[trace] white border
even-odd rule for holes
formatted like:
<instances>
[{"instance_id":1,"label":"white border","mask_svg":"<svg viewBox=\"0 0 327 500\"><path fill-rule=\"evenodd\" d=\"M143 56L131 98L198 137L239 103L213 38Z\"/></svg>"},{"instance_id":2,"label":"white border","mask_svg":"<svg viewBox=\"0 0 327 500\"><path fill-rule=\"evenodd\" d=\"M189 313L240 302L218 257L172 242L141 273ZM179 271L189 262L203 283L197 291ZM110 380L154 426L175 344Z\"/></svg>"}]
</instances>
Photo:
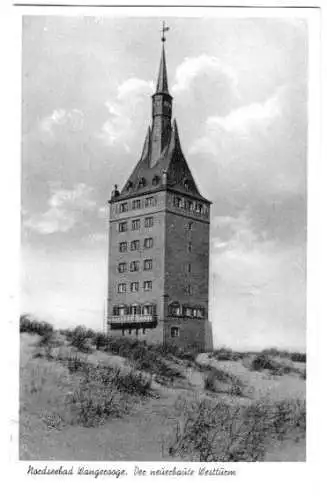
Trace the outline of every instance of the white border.
<instances>
[{"instance_id":1,"label":"white border","mask_svg":"<svg viewBox=\"0 0 327 500\"><path fill-rule=\"evenodd\" d=\"M3 449L6 467L2 476L8 484L2 484L2 491L8 491L11 496L17 493L28 498L57 498L59 494L64 498L75 496L88 498L100 493L107 498L130 496L164 496L177 497L186 495L197 498L207 493L216 497L275 499L278 494L282 498L323 498L323 489L318 486L324 452L322 431L325 417L321 404L326 388L324 381L324 371L320 362L325 353L327 330L323 313L325 302L323 289L326 267L327 246L323 231L325 224L323 214L327 212L322 191L327 184L323 165L327 166L327 157L325 149L322 155L325 161L321 164L319 119L321 104L318 73L321 66L319 14L318 9L299 9L296 14L305 17L309 22L310 80L309 105L309 185L308 202L309 208L308 229L308 325L307 330L308 360L308 463L256 464L235 463L237 478L224 477L214 478L146 478L110 479L41 477L34 479L26 476L26 462L17 463L18 363L18 320L19 302L18 298L19 282L19 220L20 198L19 183L17 178L20 164L20 108L21 14L62 14L62 9L54 7L9 8L6 4L6 13L1 15L1 48L3 52L1 84L3 105L1 109L2 164L5 180L5 187L2 191L2 234L1 263L3 268L1 276L5 291L1 296L1 333L3 337L2 370L3 396L2 410L9 410L9 424L0 427L6 432ZM106 9L80 8L64 8L65 15L96 15L163 16L168 17L181 15L190 17L218 15L222 17L269 17L293 17L295 12L291 9L235 9L197 9L173 8L148 8L129 7L127 12L125 7ZM319 2L288 2L289 5L319 5ZM118 466L133 470L134 464L119 462ZM286 2L271 2L270 5L280 5ZM323 11L323 21L326 29L326 15ZM322 67L326 79L326 63ZM178 4L192 3L180 0ZM97 463L98 467L110 465ZM159 486L164 479L164 489ZM233 3L225 0L224 5ZM143 463L144 468L151 465Z\"/></svg>"}]
</instances>

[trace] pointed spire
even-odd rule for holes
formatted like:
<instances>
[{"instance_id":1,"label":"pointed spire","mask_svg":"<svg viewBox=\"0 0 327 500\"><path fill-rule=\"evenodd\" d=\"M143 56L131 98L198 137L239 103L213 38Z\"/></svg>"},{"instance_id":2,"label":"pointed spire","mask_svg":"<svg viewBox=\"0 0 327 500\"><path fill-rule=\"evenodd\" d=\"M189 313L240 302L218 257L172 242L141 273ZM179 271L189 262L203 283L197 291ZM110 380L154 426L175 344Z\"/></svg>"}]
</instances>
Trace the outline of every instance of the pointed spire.
<instances>
[{"instance_id":1,"label":"pointed spire","mask_svg":"<svg viewBox=\"0 0 327 500\"><path fill-rule=\"evenodd\" d=\"M170 151L179 150L181 151L181 146L179 136L178 128L176 119L173 120L171 139L170 140L170 145L169 147Z\"/></svg>"},{"instance_id":2,"label":"pointed spire","mask_svg":"<svg viewBox=\"0 0 327 500\"><path fill-rule=\"evenodd\" d=\"M158 78L157 82L156 93L164 93L169 94L168 85L167 69L166 64L165 52L164 43L162 45L162 51L159 70Z\"/></svg>"},{"instance_id":3,"label":"pointed spire","mask_svg":"<svg viewBox=\"0 0 327 500\"><path fill-rule=\"evenodd\" d=\"M151 130L149 126L147 132L142 151L141 160L142 161L143 161L148 158L150 149L151 134Z\"/></svg>"}]
</instances>

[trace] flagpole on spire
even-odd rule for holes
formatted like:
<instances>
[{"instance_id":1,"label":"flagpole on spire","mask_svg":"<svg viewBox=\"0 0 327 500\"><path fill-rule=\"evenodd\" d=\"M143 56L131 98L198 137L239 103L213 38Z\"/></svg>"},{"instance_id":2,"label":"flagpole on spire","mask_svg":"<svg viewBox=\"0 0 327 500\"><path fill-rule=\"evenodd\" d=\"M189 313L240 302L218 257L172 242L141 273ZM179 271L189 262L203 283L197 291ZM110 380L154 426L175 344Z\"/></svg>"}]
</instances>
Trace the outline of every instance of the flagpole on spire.
<instances>
[{"instance_id":1,"label":"flagpole on spire","mask_svg":"<svg viewBox=\"0 0 327 500\"><path fill-rule=\"evenodd\" d=\"M165 23L165 21L162 22L162 27L160 31L161 31L161 40L163 44L166 40L165 33L166 32L170 29Z\"/></svg>"}]
</instances>

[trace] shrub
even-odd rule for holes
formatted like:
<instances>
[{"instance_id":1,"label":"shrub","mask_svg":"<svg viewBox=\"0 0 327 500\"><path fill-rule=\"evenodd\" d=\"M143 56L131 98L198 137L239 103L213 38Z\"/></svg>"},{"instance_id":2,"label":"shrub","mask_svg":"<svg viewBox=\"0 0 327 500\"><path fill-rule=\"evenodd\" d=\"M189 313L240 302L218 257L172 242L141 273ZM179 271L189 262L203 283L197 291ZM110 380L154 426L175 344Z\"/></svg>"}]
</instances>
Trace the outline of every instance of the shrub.
<instances>
[{"instance_id":1,"label":"shrub","mask_svg":"<svg viewBox=\"0 0 327 500\"><path fill-rule=\"evenodd\" d=\"M170 456L185 457L189 460L210 461L258 461L263 460L268 445L274 440L282 440L286 437L291 438L304 437L306 426L306 415L304 403L298 400L283 400L278 402L264 401L257 401L248 406L231 406L221 400L215 404L207 399L184 404L181 421L177 421L168 444L168 451Z\"/></svg>"},{"instance_id":2,"label":"shrub","mask_svg":"<svg viewBox=\"0 0 327 500\"><path fill-rule=\"evenodd\" d=\"M306 362L306 353L296 352L292 352L285 350L279 350L276 348L271 348L267 349L263 349L262 354L278 357L285 358L287 358L294 362Z\"/></svg>"},{"instance_id":3,"label":"shrub","mask_svg":"<svg viewBox=\"0 0 327 500\"><path fill-rule=\"evenodd\" d=\"M168 363L168 360L162 355L163 349L159 346L148 346L145 342L132 339L127 339L108 337L105 349L105 351L121 356L129 360L137 370L143 370L155 375L165 381L183 377L179 369Z\"/></svg>"},{"instance_id":4,"label":"shrub","mask_svg":"<svg viewBox=\"0 0 327 500\"><path fill-rule=\"evenodd\" d=\"M71 331L68 332L67 337L69 338L71 345L75 347L80 351L86 353L90 352L90 340L93 335L93 334L92 330L88 330L86 327L82 326L77 326L76 328Z\"/></svg>"},{"instance_id":5,"label":"shrub","mask_svg":"<svg viewBox=\"0 0 327 500\"><path fill-rule=\"evenodd\" d=\"M212 367L210 367L204 379L204 388L209 391L217 393L221 392L225 392L231 395L236 396L241 396L243 393L243 384L239 378L223 370Z\"/></svg>"},{"instance_id":6,"label":"shrub","mask_svg":"<svg viewBox=\"0 0 327 500\"><path fill-rule=\"evenodd\" d=\"M237 352L232 351L232 349L226 348L221 348L213 351L212 356L214 358L219 361L237 361L243 358L244 354Z\"/></svg>"},{"instance_id":7,"label":"shrub","mask_svg":"<svg viewBox=\"0 0 327 500\"><path fill-rule=\"evenodd\" d=\"M73 415L72 423L82 425L88 427L95 426L100 424L110 417L117 417L128 411L130 407L137 397L146 397L151 395L151 378L132 369L124 371L109 366L93 365L75 355L68 358L68 369L80 377L78 389L68 396L67 401L71 408Z\"/></svg>"},{"instance_id":8,"label":"shrub","mask_svg":"<svg viewBox=\"0 0 327 500\"><path fill-rule=\"evenodd\" d=\"M20 315L20 332L23 333L23 332L28 333L37 334L43 336L50 336L54 331L53 326L49 323L45 321L40 321L27 314Z\"/></svg>"}]
</instances>

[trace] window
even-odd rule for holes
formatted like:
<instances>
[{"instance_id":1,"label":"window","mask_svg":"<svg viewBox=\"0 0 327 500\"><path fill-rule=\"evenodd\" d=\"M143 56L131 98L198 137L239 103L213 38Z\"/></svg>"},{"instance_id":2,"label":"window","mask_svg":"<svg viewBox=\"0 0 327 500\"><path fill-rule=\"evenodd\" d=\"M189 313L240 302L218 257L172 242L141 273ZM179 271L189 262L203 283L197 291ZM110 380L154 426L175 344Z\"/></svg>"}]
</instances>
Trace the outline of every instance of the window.
<instances>
[{"instance_id":1,"label":"window","mask_svg":"<svg viewBox=\"0 0 327 500\"><path fill-rule=\"evenodd\" d=\"M140 306L138 305L132 305L131 307L130 314L134 316L138 315L139 313L140 315Z\"/></svg>"},{"instance_id":2,"label":"window","mask_svg":"<svg viewBox=\"0 0 327 500\"><path fill-rule=\"evenodd\" d=\"M183 199L178 197L175 197L174 201L174 205L179 208L182 208L184 206Z\"/></svg>"},{"instance_id":3,"label":"window","mask_svg":"<svg viewBox=\"0 0 327 500\"><path fill-rule=\"evenodd\" d=\"M191 273L191 263L189 263L186 265L186 269L187 273Z\"/></svg>"},{"instance_id":4,"label":"window","mask_svg":"<svg viewBox=\"0 0 327 500\"><path fill-rule=\"evenodd\" d=\"M131 282L130 288L131 292L135 292L139 291L139 282Z\"/></svg>"},{"instance_id":5,"label":"window","mask_svg":"<svg viewBox=\"0 0 327 500\"><path fill-rule=\"evenodd\" d=\"M122 262L118 264L118 271L119 273L123 273L127 271L127 266L126 262Z\"/></svg>"},{"instance_id":6,"label":"window","mask_svg":"<svg viewBox=\"0 0 327 500\"><path fill-rule=\"evenodd\" d=\"M139 261L132 261L130 264L130 271L132 272L139 271L139 266L140 268L139 263L140 265Z\"/></svg>"},{"instance_id":7,"label":"window","mask_svg":"<svg viewBox=\"0 0 327 500\"><path fill-rule=\"evenodd\" d=\"M127 252L127 241L122 241L124 242L120 242L119 245L119 251L122 252Z\"/></svg>"},{"instance_id":8,"label":"window","mask_svg":"<svg viewBox=\"0 0 327 500\"><path fill-rule=\"evenodd\" d=\"M155 175L152 181L153 186L157 186L158 185L160 181L160 177L156 175L156 177Z\"/></svg>"},{"instance_id":9,"label":"window","mask_svg":"<svg viewBox=\"0 0 327 500\"><path fill-rule=\"evenodd\" d=\"M146 217L145 220L145 227L148 228L153 226L153 217Z\"/></svg>"},{"instance_id":10,"label":"window","mask_svg":"<svg viewBox=\"0 0 327 500\"><path fill-rule=\"evenodd\" d=\"M123 304L122 306L118 306L118 316L125 316L123 315L127 314L127 311L125 306Z\"/></svg>"},{"instance_id":11,"label":"window","mask_svg":"<svg viewBox=\"0 0 327 500\"><path fill-rule=\"evenodd\" d=\"M133 187L133 183L130 181L129 180L126 186L126 188L129 192Z\"/></svg>"},{"instance_id":12,"label":"window","mask_svg":"<svg viewBox=\"0 0 327 500\"><path fill-rule=\"evenodd\" d=\"M132 230L139 230L140 228L140 219L134 219L136 220L132 220Z\"/></svg>"},{"instance_id":13,"label":"window","mask_svg":"<svg viewBox=\"0 0 327 500\"><path fill-rule=\"evenodd\" d=\"M203 318L204 316L204 309L202 308L198 308L197 311L197 317L199 318Z\"/></svg>"},{"instance_id":14,"label":"window","mask_svg":"<svg viewBox=\"0 0 327 500\"><path fill-rule=\"evenodd\" d=\"M135 251L140 249L140 241L138 240L133 240L132 242L131 240L131 244L130 247L131 251Z\"/></svg>"},{"instance_id":15,"label":"window","mask_svg":"<svg viewBox=\"0 0 327 500\"><path fill-rule=\"evenodd\" d=\"M146 186L146 182L145 178L141 178L139 181L138 186L141 188Z\"/></svg>"},{"instance_id":16,"label":"window","mask_svg":"<svg viewBox=\"0 0 327 500\"><path fill-rule=\"evenodd\" d=\"M152 259L147 259L145 260L144 261L144 270L152 270Z\"/></svg>"},{"instance_id":17,"label":"window","mask_svg":"<svg viewBox=\"0 0 327 500\"><path fill-rule=\"evenodd\" d=\"M187 222L187 230L190 231L192 230L193 222L189 222L188 224Z\"/></svg>"},{"instance_id":18,"label":"window","mask_svg":"<svg viewBox=\"0 0 327 500\"><path fill-rule=\"evenodd\" d=\"M175 326L172 326L170 331L171 335L171 338L174 338L179 337L179 328Z\"/></svg>"},{"instance_id":19,"label":"window","mask_svg":"<svg viewBox=\"0 0 327 500\"><path fill-rule=\"evenodd\" d=\"M145 315L150 315L154 314L154 307L151 305L147 305L143 306L142 314Z\"/></svg>"},{"instance_id":20,"label":"window","mask_svg":"<svg viewBox=\"0 0 327 500\"><path fill-rule=\"evenodd\" d=\"M173 316L180 316L182 315L182 311L181 307L179 303L172 303L170 307L170 314Z\"/></svg>"},{"instance_id":21,"label":"window","mask_svg":"<svg viewBox=\"0 0 327 500\"><path fill-rule=\"evenodd\" d=\"M146 209L147 207L151 207L155 205L155 201L154 197L149 197L145 199L145 205Z\"/></svg>"},{"instance_id":22,"label":"window","mask_svg":"<svg viewBox=\"0 0 327 500\"><path fill-rule=\"evenodd\" d=\"M153 238L145 238L144 241L144 248L152 248L153 246Z\"/></svg>"},{"instance_id":23,"label":"window","mask_svg":"<svg viewBox=\"0 0 327 500\"><path fill-rule=\"evenodd\" d=\"M144 291L151 291L152 289L152 281L144 281L143 287L144 285Z\"/></svg>"},{"instance_id":24,"label":"window","mask_svg":"<svg viewBox=\"0 0 327 500\"><path fill-rule=\"evenodd\" d=\"M190 242L188 242L188 246L187 249L188 247L188 252L191 252L192 250L192 243Z\"/></svg>"},{"instance_id":25,"label":"window","mask_svg":"<svg viewBox=\"0 0 327 500\"><path fill-rule=\"evenodd\" d=\"M188 210L193 211L194 209L194 203L192 201L188 201L187 204L187 206Z\"/></svg>"},{"instance_id":26,"label":"window","mask_svg":"<svg viewBox=\"0 0 327 500\"><path fill-rule=\"evenodd\" d=\"M192 317L193 315L193 309L190 307L186 307L185 311L185 315L188 317Z\"/></svg>"},{"instance_id":27,"label":"window","mask_svg":"<svg viewBox=\"0 0 327 500\"><path fill-rule=\"evenodd\" d=\"M120 222L119 225L119 232L126 232L127 230L127 221L123 222Z\"/></svg>"},{"instance_id":28,"label":"window","mask_svg":"<svg viewBox=\"0 0 327 500\"><path fill-rule=\"evenodd\" d=\"M187 285L185 288L185 292L187 295L191 295L192 294L192 290L191 285Z\"/></svg>"},{"instance_id":29,"label":"window","mask_svg":"<svg viewBox=\"0 0 327 500\"><path fill-rule=\"evenodd\" d=\"M126 285L125 283L122 283L118 284L118 293L126 293Z\"/></svg>"},{"instance_id":30,"label":"window","mask_svg":"<svg viewBox=\"0 0 327 500\"><path fill-rule=\"evenodd\" d=\"M128 203L126 202L122 203L120 205L120 213L125 212L129 211L128 210Z\"/></svg>"},{"instance_id":31,"label":"window","mask_svg":"<svg viewBox=\"0 0 327 500\"><path fill-rule=\"evenodd\" d=\"M137 199L139 200L133 200L132 205L132 209L140 209L141 207L141 200Z\"/></svg>"}]
</instances>

